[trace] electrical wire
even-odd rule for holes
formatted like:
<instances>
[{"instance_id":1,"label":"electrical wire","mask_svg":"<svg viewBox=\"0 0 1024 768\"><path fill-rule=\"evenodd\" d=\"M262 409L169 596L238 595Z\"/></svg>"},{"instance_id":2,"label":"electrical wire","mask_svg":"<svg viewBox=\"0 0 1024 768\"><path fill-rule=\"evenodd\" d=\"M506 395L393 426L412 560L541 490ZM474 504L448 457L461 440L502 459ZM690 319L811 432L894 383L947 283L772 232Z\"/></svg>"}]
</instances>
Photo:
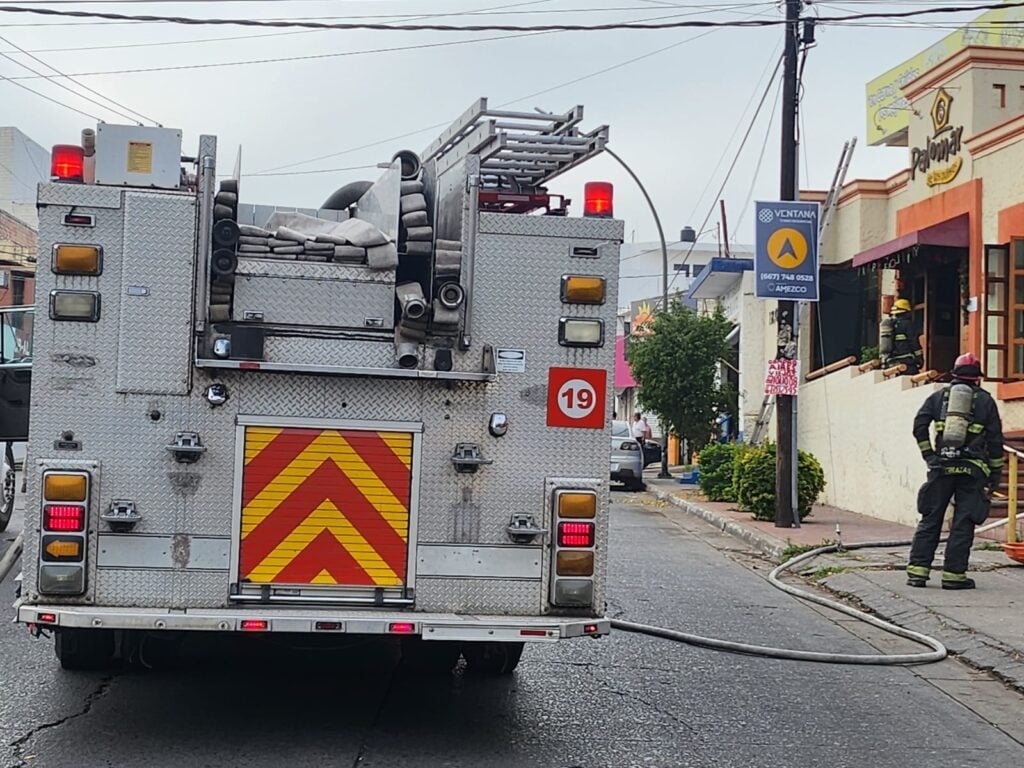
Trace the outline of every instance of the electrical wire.
<instances>
[{"instance_id":1,"label":"electrical wire","mask_svg":"<svg viewBox=\"0 0 1024 768\"><path fill-rule=\"evenodd\" d=\"M242 175L248 178L255 177L267 177L288 176L309 175L327 173L334 173L377 168L376 164L361 165L339 168L321 169L302 171L280 172L260 172L244 174Z\"/></svg>"},{"instance_id":2,"label":"electrical wire","mask_svg":"<svg viewBox=\"0 0 1024 768\"><path fill-rule=\"evenodd\" d=\"M765 135L746 198L738 216L735 227L736 231L740 230L751 205L756 185L758 181L773 127L779 104L782 86L780 81L773 104L773 108L768 120Z\"/></svg>"},{"instance_id":3,"label":"electrical wire","mask_svg":"<svg viewBox=\"0 0 1024 768\"><path fill-rule=\"evenodd\" d=\"M155 123L155 121L108 97L98 92L71 76L67 75L38 57L22 49L7 38L0 36L0 41L27 55L32 59L57 73L58 76L46 75L24 63L19 61L6 52L0 52L0 56L25 69L45 79L75 96L114 113L132 122L136 122L138 118L131 115L136 115L144 120ZM81 93L58 81L57 76L61 77L69 80L83 89L127 111L111 107Z\"/></svg>"},{"instance_id":4,"label":"electrical wire","mask_svg":"<svg viewBox=\"0 0 1024 768\"><path fill-rule=\"evenodd\" d=\"M461 25L429 24L388 24L361 22L332 23L296 20L261 20L246 18L205 18L150 14L130 14L93 10L68 10L30 6L2 5L0 9L2 13L39 15L43 16L145 22L158 22L194 26L215 25L352 30L395 31L483 32L501 31L506 32L602 31L623 30L659 30L685 28L754 28L783 26L792 23L784 19L739 19L727 20L639 21L584 24L509 25L499 24ZM921 8L904 11L882 11L834 16L820 16L817 21L822 24L837 24L875 19L900 19L939 14L964 13L1020 7L1024 6L1024 0L1008 0L1004 2Z\"/></svg>"},{"instance_id":5,"label":"electrical wire","mask_svg":"<svg viewBox=\"0 0 1024 768\"><path fill-rule=\"evenodd\" d=\"M44 99L52 103L70 110L97 122L102 122L98 116L91 114L53 98L47 95L11 78L0 75L0 81L5 81Z\"/></svg>"},{"instance_id":6,"label":"electrical wire","mask_svg":"<svg viewBox=\"0 0 1024 768\"><path fill-rule=\"evenodd\" d=\"M716 205L729 181L756 123L759 116L767 100L783 62L784 57L780 56L748 126L723 181L714 197L715 202L711 205L706 216L697 231L703 231L714 212ZM690 247L680 263L685 265L692 254L697 244L695 241ZM673 286L680 273L678 271L669 283L669 290Z\"/></svg>"}]
</instances>

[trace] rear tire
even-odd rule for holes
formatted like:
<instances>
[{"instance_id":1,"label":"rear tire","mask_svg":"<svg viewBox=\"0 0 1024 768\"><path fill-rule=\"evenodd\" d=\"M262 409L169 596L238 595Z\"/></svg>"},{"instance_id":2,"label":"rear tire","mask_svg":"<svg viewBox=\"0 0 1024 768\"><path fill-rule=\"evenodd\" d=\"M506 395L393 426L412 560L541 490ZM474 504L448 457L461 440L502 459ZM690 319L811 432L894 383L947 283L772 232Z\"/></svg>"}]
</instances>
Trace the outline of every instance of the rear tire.
<instances>
[{"instance_id":1,"label":"rear tire","mask_svg":"<svg viewBox=\"0 0 1024 768\"><path fill-rule=\"evenodd\" d=\"M16 475L13 444L8 440L5 451L6 469L0 479L0 533L7 529L12 516L16 497Z\"/></svg>"},{"instance_id":2,"label":"rear tire","mask_svg":"<svg viewBox=\"0 0 1024 768\"><path fill-rule=\"evenodd\" d=\"M115 650L115 640L113 631L98 629L59 628L55 630L55 653L63 669L71 671L93 671L108 668L112 663Z\"/></svg>"},{"instance_id":3,"label":"rear tire","mask_svg":"<svg viewBox=\"0 0 1024 768\"><path fill-rule=\"evenodd\" d=\"M462 650L460 643L448 641L426 641L419 637L402 638L401 648L402 652L401 664L404 669L417 674L424 674L445 675L450 674L458 662Z\"/></svg>"},{"instance_id":4,"label":"rear tire","mask_svg":"<svg viewBox=\"0 0 1024 768\"><path fill-rule=\"evenodd\" d=\"M466 661L468 671L474 674L488 676L498 676L511 674L519 664L525 646L525 642L468 642L463 645L462 653Z\"/></svg>"}]
</instances>

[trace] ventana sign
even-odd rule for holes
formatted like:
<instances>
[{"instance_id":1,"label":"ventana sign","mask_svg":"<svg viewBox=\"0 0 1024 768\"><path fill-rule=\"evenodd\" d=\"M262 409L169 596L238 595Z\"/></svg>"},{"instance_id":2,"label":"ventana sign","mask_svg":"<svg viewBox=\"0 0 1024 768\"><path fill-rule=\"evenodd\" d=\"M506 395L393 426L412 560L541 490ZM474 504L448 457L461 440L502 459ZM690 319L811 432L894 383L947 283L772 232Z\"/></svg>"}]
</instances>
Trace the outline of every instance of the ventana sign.
<instances>
[{"instance_id":1,"label":"ventana sign","mask_svg":"<svg viewBox=\"0 0 1024 768\"><path fill-rule=\"evenodd\" d=\"M953 99L945 90L940 88L937 94L930 113L934 131L923 147L916 147L911 150L911 159L910 174L913 181L918 173L925 176L927 185L931 187L946 184L954 180L962 167L963 159L961 155L963 126L953 127L950 123L950 110Z\"/></svg>"}]
</instances>

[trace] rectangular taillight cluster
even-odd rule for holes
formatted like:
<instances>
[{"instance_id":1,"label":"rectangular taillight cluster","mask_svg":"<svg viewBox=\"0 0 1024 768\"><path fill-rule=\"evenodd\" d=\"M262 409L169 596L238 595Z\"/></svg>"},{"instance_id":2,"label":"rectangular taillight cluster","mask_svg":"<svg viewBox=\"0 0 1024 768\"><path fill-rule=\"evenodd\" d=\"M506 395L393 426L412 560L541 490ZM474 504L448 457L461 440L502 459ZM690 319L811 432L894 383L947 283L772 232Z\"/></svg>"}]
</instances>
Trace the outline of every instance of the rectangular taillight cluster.
<instances>
[{"instance_id":1,"label":"rectangular taillight cluster","mask_svg":"<svg viewBox=\"0 0 1024 768\"><path fill-rule=\"evenodd\" d=\"M51 270L55 275L97 277L103 273L103 247L96 245L58 243L53 246L51 256ZM95 290L69 290L58 288L51 291L49 297L49 315L52 320L76 322L97 322L100 318L100 292Z\"/></svg>"},{"instance_id":2,"label":"rectangular taillight cluster","mask_svg":"<svg viewBox=\"0 0 1024 768\"><path fill-rule=\"evenodd\" d=\"M604 343L604 323L601 319L585 317L564 316L559 319L558 340L560 345L571 347L601 347ZM561 300L563 304L576 305L604 305L606 298L606 281L604 277L591 275L568 274L561 277Z\"/></svg>"},{"instance_id":3,"label":"rectangular taillight cluster","mask_svg":"<svg viewBox=\"0 0 1024 768\"><path fill-rule=\"evenodd\" d=\"M39 553L39 590L40 594L79 595L84 593L86 581L85 572L91 479L88 472L72 470L50 470L42 474L42 526Z\"/></svg>"},{"instance_id":4,"label":"rectangular taillight cluster","mask_svg":"<svg viewBox=\"0 0 1024 768\"><path fill-rule=\"evenodd\" d=\"M553 605L569 607L590 607L593 603L595 559L597 544L596 537L597 493L589 489L559 489L554 492L552 503L556 534L554 544L554 574L552 580L551 601Z\"/></svg>"}]
</instances>

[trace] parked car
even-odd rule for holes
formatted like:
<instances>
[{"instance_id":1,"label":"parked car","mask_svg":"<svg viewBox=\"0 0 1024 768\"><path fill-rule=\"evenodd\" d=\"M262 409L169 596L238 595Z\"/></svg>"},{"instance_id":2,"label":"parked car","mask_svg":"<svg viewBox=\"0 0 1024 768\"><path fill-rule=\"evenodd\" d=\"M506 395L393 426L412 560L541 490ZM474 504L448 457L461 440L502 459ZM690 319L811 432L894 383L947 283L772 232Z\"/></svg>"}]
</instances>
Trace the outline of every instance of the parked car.
<instances>
[{"instance_id":1,"label":"parked car","mask_svg":"<svg viewBox=\"0 0 1024 768\"><path fill-rule=\"evenodd\" d=\"M648 439L643 442L643 449L642 447L644 467L650 466L652 464L660 463L662 455L662 446L657 441Z\"/></svg>"},{"instance_id":2,"label":"parked car","mask_svg":"<svg viewBox=\"0 0 1024 768\"><path fill-rule=\"evenodd\" d=\"M613 421L611 438L612 442L611 459L611 481L624 484L628 490L637 491L644 489L643 476L644 460L640 442L633 437L628 422L624 421Z\"/></svg>"}]
</instances>

